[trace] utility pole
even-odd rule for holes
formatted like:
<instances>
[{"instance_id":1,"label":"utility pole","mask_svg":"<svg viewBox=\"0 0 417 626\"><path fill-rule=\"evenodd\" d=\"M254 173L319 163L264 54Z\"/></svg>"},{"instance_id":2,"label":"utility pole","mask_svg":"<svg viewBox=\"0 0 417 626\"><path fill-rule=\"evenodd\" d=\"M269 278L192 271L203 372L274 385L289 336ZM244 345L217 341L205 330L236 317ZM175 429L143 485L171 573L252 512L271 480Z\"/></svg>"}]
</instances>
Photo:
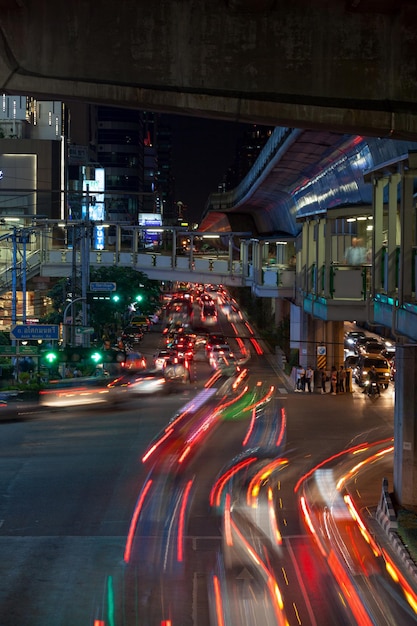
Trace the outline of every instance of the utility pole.
<instances>
[{"instance_id":1,"label":"utility pole","mask_svg":"<svg viewBox=\"0 0 417 626\"><path fill-rule=\"evenodd\" d=\"M87 295L89 287L90 277L90 246L91 240L89 212L90 208L90 202L89 185L86 186L86 210L85 223L83 227L83 231L81 255L82 256L81 261L82 265L81 272L82 300L82 323L84 326L88 326L88 310ZM83 335L83 345L88 347L90 343L90 339L89 335Z\"/></svg>"},{"instance_id":2,"label":"utility pole","mask_svg":"<svg viewBox=\"0 0 417 626\"><path fill-rule=\"evenodd\" d=\"M12 326L16 325L17 319L17 228L13 226L12 241L12 313L11 318Z\"/></svg>"}]
</instances>

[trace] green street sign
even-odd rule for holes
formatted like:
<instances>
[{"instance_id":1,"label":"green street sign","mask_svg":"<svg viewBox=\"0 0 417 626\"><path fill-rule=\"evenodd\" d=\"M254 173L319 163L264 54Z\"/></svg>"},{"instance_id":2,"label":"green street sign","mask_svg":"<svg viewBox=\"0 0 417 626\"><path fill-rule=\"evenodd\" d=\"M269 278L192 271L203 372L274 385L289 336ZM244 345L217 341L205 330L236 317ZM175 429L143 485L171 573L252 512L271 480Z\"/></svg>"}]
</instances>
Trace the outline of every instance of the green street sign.
<instances>
[{"instance_id":1,"label":"green street sign","mask_svg":"<svg viewBox=\"0 0 417 626\"><path fill-rule=\"evenodd\" d=\"M75 329L76 335L90 334L94 333L94 329L93 327L77 326L76 327L76 331Z\"/></svg>"},{"instance_id":2,"label":"green street sign","mask_svg":"<svg viewBox=\"0 0 417 626\"><path fill-rule=\"evenodd\" d=\"M0 356L15 356L16 354L16 346L8 346L10 345L4 346L5 345L1 346L0 347Z\"/></svg>"},{"instance_id":3,"label":"green street sign","mask_svg":"<svg viewBox=\"0 0 417 626\"><path fill-rule=\"evenodd\" d=\"M7 356L34 355L38 355L38 346L21 346L23 345L16 346L8 345L6 346L0 346L0 356Z\"/></svg>"},{"instance_id":4,"label":"green street sign","mask_svg":"<svg viewBox=\"0 0 417 626\"><path fill-rule=\"evenodd\" d=\"M38 355L39 350L37 346L27 346L19 345L18 348L18 354L21 355Z\"/></svg>"}]
</instances>

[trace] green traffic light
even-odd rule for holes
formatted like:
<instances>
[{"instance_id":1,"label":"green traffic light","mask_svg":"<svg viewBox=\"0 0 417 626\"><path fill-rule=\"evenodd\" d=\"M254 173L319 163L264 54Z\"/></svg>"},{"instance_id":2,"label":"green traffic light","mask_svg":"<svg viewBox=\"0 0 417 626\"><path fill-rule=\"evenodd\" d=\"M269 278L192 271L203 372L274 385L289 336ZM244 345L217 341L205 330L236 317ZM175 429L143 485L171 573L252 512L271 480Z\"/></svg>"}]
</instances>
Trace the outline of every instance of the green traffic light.
<instances>
[{"instance_id":1,"label":"green traffic light","mask_svg":"<svg viewBox=\"0 0 417 626\"><path fill-rule=\"evenodd\" d=\"M49 364L53 364L58 358L58 356L56 352L47 352L45 355L45 359Z\"/></svg>"},{"instance_id":2,"label":"green traffic light","mask_svg":"<svg viewBox=\"0 0 417 626\"><path fill-rule=\"evenodd\" d=\"M96 351L97 352L93 352L90 356L91 360L95 362L95 363L99 363L102 359L102 354Z\"/></svg>"},{"instance_id":3,"label":"green traffic light","mask_svg":"<svg viewBox=\"0 0 417 626\"><path fill-rule=\"evenodd\" d=\"M141 294L137 294L139 295L136 295L135 299L137 302L141 302L143 299L143 295Z\"/></svg>"},{"instance_id":4,"label":"green traffic light","mask_svg":"<svg viewBox=\"0 0 417 626\"><path fill-rule=\"evenodd\" d=\"M120 300L120 296L118 294L114 294L112 297L112 301L115 302L119 302Z\"/></svg>"}]
</instances>

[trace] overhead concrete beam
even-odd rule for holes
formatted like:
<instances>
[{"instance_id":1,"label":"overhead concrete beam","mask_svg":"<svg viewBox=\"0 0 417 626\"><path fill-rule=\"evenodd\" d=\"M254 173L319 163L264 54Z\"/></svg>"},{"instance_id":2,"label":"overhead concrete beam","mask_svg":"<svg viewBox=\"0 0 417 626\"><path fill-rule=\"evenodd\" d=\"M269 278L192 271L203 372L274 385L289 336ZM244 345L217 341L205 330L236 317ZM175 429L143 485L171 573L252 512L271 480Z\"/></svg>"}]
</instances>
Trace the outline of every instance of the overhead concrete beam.
<instances>
[{"instance_id":1,"label":"overhead concrete beam","mask_svg":"<svg viewBox=\"0 0 417 626\"><path fill-rule=\"evenodd\" d=\"M208 2L193 0L125 0L116 4L109 1L81 3L64 0L1 0L0 35L0 86L8 94L32 95L46 99L79 100L120 106L246 122L303 128L321 128L353 134L415 139L417 135L417 3L406 0L317 1L289 0L254 2L250 0L212 0Z\"/></svg>"}]
</instances>

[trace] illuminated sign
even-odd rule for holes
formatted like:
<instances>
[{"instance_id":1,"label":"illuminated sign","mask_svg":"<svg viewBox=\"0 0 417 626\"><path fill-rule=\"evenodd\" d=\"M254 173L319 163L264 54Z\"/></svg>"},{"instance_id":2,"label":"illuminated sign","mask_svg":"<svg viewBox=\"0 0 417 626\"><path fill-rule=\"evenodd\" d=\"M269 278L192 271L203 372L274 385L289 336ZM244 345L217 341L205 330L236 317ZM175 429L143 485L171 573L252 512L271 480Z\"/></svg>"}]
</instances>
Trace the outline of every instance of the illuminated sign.
<instances>
[{"instance_id":1,"label":"illuminated sign","mask_svg":"<svg viewBox=\"0 0 417 626\"><path fill-rule=\"evenodd\" d=\"M88 195L88 201L89 205L88 214L90 220L94 222L101 222L105 220L105 172L104 168L91 168L85 167L83 170L83 192ZM103 225L95 225L93 232L93 248L96 250L103 250L105 246L105 231ZM84 203L83 210L83 217L86 218L87 203ZM94 178L87 178L94 171Z\"/></svg>"},{"instance_id":2,"label":"illuminated sign","mask_svg":"<svg viewBox=\"0 0 417 626\"><path fill-rule=\"evenodd\" d=\"M139 226L149 226L153 227L162 225L162 216L161 214L151 213L139 213Z\"/></svg>"}]
</instances>

